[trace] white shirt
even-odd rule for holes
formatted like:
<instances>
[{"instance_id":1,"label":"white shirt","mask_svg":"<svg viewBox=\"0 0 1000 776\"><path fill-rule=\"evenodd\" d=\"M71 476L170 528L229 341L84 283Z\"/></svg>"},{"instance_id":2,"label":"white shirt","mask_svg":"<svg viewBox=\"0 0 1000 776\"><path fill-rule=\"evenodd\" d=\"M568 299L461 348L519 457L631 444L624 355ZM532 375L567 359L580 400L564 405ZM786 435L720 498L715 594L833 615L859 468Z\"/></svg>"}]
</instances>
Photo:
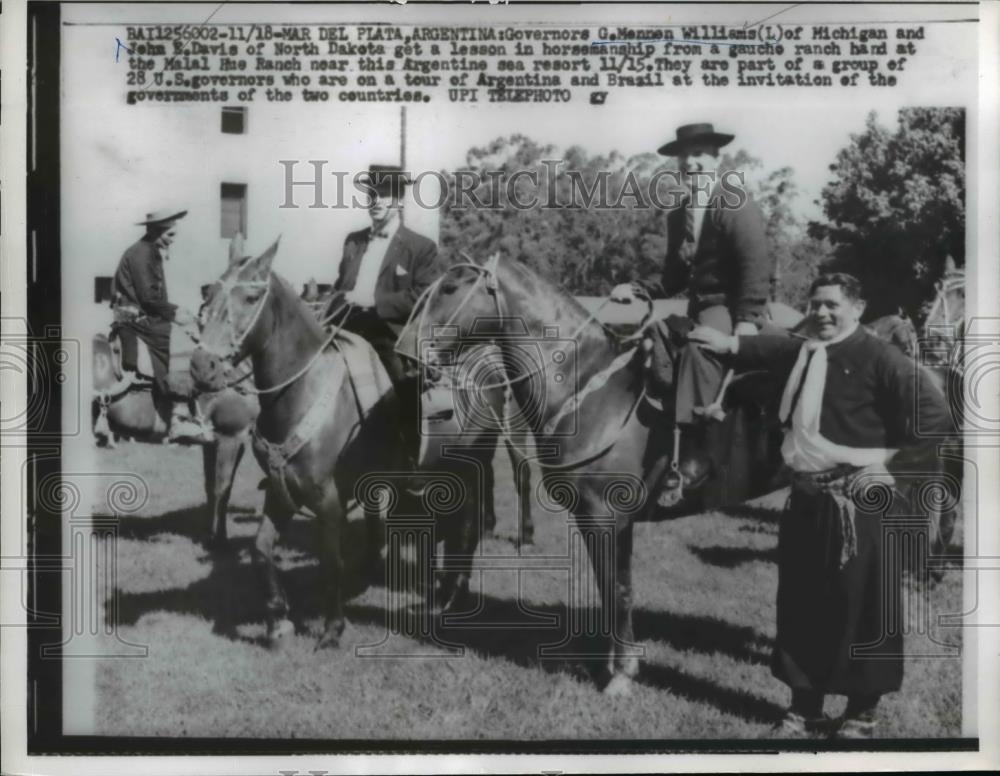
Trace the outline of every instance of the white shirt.
<instances>
[{"instance_id":1,"label":"white shirt","mask_svg":"<svg viewBox=\"0 0 1000 776\"><path fill-rule=\"evenodd\" d=\"M791 427L786 431L781 451L786 464L796 472L818 472L830 469L839 464L848 464L856 466L884 465L898 451L878 448L853 448L831 442L821 435L819 428L827 373L827 347L845 340L857 329L857 324L829 341L809 340L803 344L782 395L779 417L784 422L791 418ZM792 403L797 390L800 398L792 409Z\"/></svg>"},{"instance_id":2,"label":"white shirt","mask_svg":"<svg viewBox=\"0 0 1000 776\"><path fill-rule=\"evenodd\" d=\"M400 224L398 216L393 218L378 232L372 231L368 244L361 260L354 289L355 294L360 300L359 304L366 307L374 307L374 295L377 282L388 247Z\"/></svg>"},{"instance_id":3,"label":"white shirt","mask_svg":"<svg viewBox=\"0 0 1000 776\"><path fill-rule=\"evenodd\" d=\"M694 245L696 248L700 241L700 236L710 197L710 193L703 190L695 192L689 188L688 194L690 198L690 205L694 218L694 229L693 233L694 239Z\"/></svg>"}]
</instances>

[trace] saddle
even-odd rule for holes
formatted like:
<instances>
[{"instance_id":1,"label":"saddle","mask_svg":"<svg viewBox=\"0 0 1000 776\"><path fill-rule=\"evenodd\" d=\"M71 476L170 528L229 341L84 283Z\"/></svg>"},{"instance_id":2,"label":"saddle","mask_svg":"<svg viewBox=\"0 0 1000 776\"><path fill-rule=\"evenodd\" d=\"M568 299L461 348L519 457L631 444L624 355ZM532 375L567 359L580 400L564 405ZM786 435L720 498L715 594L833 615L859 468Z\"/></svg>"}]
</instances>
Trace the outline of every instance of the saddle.
<instances>
[{"instance_id":1,"label":"saddle","mask_svg":"<svg viewBox=\"0 0 1000 776\"><path fill-rule=\"evenodd\" d=\"M140 337L136 337L137 347L137 355L136 374L140 379L151 382L154 374L150 352L147 344ZM112 357L112 367L115 375L120 378L124 372L122 360L122 349L119 329L113 327L107 338Z\"/></svg>"},{"instance_id":2,"label":"saddle","mask_svg":"<svg viewBox=\"0 0 1000 776\"><path fill-rule=\"evenodd\" d=\"M646 364L646 390L654 405L662 405L661 409L669 411L665 401L673 397L674 373L680 349L687 341L687 337L697 324L689 317L674 314L657 321L646 330L644 337L644 345L649 355ZM741 406L765 410L773 404L776 412L777 405L776 390L780 393L780 386L776 389L772 377L767 372L753 371L734 376L726 385L723 401L724 407ZM767 308L767 319L761 330L761 334L796 334L801 326L805 316L786 305L776 302L769 302Z\"/></svg>"}]
</instances>

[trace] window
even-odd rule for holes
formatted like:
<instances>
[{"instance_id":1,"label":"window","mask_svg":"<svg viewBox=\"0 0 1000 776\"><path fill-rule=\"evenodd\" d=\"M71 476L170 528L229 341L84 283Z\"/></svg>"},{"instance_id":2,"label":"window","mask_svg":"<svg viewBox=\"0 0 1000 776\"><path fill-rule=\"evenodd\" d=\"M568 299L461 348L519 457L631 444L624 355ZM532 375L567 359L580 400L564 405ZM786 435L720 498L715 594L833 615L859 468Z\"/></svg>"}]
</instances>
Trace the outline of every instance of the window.
<instances>
[{"instance_id":1,"label":"window","mask_svg":"<svg viewBox=\"0 0 1000 776\"><path fill-rule=\"evenodd\" d=\"M247 236L247 188L246 184L226 183L221 183L221 238L230 239L238 233Z\"/></svg>"},{"instance_id":2,"label":"window","mask_svg":"<svg viewBox=\"0 0 1000 776\"><path fill-rule=\"evenodd\" d=\"M111 302L112 277L108 276L95 276L94 299L95 303Z\"/></svg>"},{"instance_id":3,"label":"window","mask_svg":"<svg viewBox=\"0 0 1000 776\"><path fill-rule=\"evenodd\" d=\"M242 134L246 133L247 107L223 107L221 119L221 132L229 134Z\"/></svg>"}]
</instances>

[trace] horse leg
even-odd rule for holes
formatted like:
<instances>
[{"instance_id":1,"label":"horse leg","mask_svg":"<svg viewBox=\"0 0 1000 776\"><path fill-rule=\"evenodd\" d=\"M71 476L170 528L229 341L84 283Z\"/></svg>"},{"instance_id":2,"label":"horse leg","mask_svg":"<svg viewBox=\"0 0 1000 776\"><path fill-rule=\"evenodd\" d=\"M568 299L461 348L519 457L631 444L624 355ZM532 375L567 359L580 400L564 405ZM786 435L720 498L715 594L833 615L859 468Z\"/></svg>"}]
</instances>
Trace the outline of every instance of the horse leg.
<instances>
[{"instance_id":1,"label":"horse leg","mask_svg":"<svg viewBox=\"0 0 1000 776\"><path fill-rule=\"evenodd\" d=\"M294 626L288 616L289 610L286 594L280 580L279 571L274 561L274 550L280 532L286 528L294 514L276 500L269 489L265 498L264 513L254 543L253 560L261 576L266 598L267 643L273 648L281 647L286 637L294 634Z\"/></svg>"},{"instance_id":2,"label":"horse leg","mask_svg":"<svg viewBox=\"0 0 1000 776\"><path fill-rule=\"evenodd\" d=\"M632 525L630 521L622 528L602 522L578 522L590 559L604 611L598 620L602 633L609 633L606 669L610 677L604 689L607 695L623 695L631 692L631 680L638 670L638 660L634 657L625 657L623 650L633 638L632 629L631 557L632 551Z\"/></svg>"},{"instance_id":3,"label":"horse leg","mask_svg":"<svg viewBox=\"0 0 1000 776\"><path fill-rule=\"evenodd\" d=\"M339 646L341 637L346 627L346 621L343 611L343 590L344 564L341 550L346 520L345 512L335 485L331 482L326 486L323 497L315 510L319 521L322 583L321 588L325 608L324 619L324 630L315 648L335 648Z\"/></svg>"},{"instance_id":4,"label":"horse leg","mask_svg":"<svg viewBox=\"0 0 1000 776\"><path fill-rule=\"evenodd\" d=\"M632 612L633 604L631 562L632 564L634 523L628 518L626 524L617 531L615 545L615 577L613 627L611 638L611 655L608 666L613 677L605 689L605 694L614 695L627 694L631 688L631 680L638 674L639 666L638 657L634 654L626 654L626 650L630 649L634 643L634 636Z\"/></svg>"},{"instance_id":5,"label":"horse leg","mask_svg":"<svg viewBox=\"0 0 1000 776\"><path fill-rule=\"evenodd\" d=\"M447 572L441 588L442 613L452 613L469 609L469 588L472 564L481 538L481 527L479 511L479 501L474 489L470 488L459 521L447 531L444 541L445 557L457 562L461 566L460 570ZM492 471L492 454L495 450L484 453L480 471Z\"/></svg>"},{"instance_id":6,"label":"horse leg","mask_svg":"<svg viewBox=\"0 0 1000 776\"><path fill-rule=\"evenodd\" d=\"M518 498L518 546L524 544L531 545L534 541L534 529L531 510L531 475L525 457L518 448L525 449L526 435L518 434L513 442L505 439L505 444L512 469Z\"/></svg>"},{"instance_id":7,"label":"horse leg","mask_svg":"<svg viewBox=\"0 0 1000 776\"><path fill-rule=\"evenodd\" d=\"M487 536L493 536L496 530L497 520L495 509L495 482L494 461L497 449L498 437L492 433L484 438L490 448L483 451L482 460L482 496L481 500L483 512L483 533Z\"/></svg>"},{"instance_id":8,"label":"horse leg","mask_svg":"<svg viewBox=\"0 0 1000 776\"><path fill-rule=\"evenodd\" d=\"M239 436L232 437L220 437L214 445L216 449L214 479L215 492L214 497L215 506L213 514L212 539L217 546L224 546L227 540L227 512L236 472L246 449L244 437Z\"/></svg>"},{"instance_id":9,"label":"horse leg","mask_svg":"<svg viewBox=\"0 0 1000 776\"><path fill-rule=\"evenodd\" d=\"M219 449L219 442L202 445L204 483L206 498L206 506L208 518L207 525L205 529L205 541L210 547L219 541L218 508L218 492L216 472ZM225 519L223 515L222 527L223 540L225 532Z\"/></svg>"}]
</instances>

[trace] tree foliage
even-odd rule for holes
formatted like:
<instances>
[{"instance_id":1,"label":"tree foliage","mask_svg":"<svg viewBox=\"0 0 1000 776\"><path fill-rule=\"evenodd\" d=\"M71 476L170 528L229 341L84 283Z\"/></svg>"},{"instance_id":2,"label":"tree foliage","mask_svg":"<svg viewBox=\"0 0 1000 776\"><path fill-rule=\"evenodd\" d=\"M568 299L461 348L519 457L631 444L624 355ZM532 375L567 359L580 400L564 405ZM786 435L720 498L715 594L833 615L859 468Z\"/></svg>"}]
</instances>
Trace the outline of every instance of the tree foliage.
<instances>
[{"instance_id":1,"label":"tree foliage","mask_svg":"<svg viewBox=\"0 0 1000 776\"><path fill-rule=\"evenodd\" d=\"M635 280L654 284L659 281L667 245L666 228L667 214L662 207L651 206L648 183L659 170L673 169L673 162L650 152L627 158L618 153L590 156L581 147L571 147L561 154L554 146L539 144L524 135L514 135L468 151L464 180L482 180L465 199L466 206L475 201L495 205L458 207L454 196L444 205L441 222L441 249L447 258L459 261L462 252L481 259L499 249L505 258L524 262L576 295L604 295L617 283ZM765 212L769 242L778 259L777 298L799 304L823 251L822 243L807 237L790 207L797 193L791 167L765 175L748 174L748 187ZM722 159L723 169L741 169L756 173L762 167L759 160L742 151ZM671 205L671 192L680 192L675 180L662 176L656 190L660 204ZM522 203L537 198L537 206L519 209L510 203L515 196Z\"/></svg>"},{"instance_id":2,"label":"tree foliage","mask_svg":"<svg viewBox=\"0 0 1000 776\"><path fill-rule=\"evenodd\" d=\"M947 256L952 256L959 267L965 264L965 180L964 157L965 111L959 108L912 108L900 110L895 132L878 124L874 113L869 114L864 131L854 136L830 168L834 178L822 191L822 205L828 222L810 224L810 235L830 241L835 251L828 268L855 273L865 284L872 316L901 308L918 317L934 294L933 284L942 274Z\"/></svg>"}]
</instances>

